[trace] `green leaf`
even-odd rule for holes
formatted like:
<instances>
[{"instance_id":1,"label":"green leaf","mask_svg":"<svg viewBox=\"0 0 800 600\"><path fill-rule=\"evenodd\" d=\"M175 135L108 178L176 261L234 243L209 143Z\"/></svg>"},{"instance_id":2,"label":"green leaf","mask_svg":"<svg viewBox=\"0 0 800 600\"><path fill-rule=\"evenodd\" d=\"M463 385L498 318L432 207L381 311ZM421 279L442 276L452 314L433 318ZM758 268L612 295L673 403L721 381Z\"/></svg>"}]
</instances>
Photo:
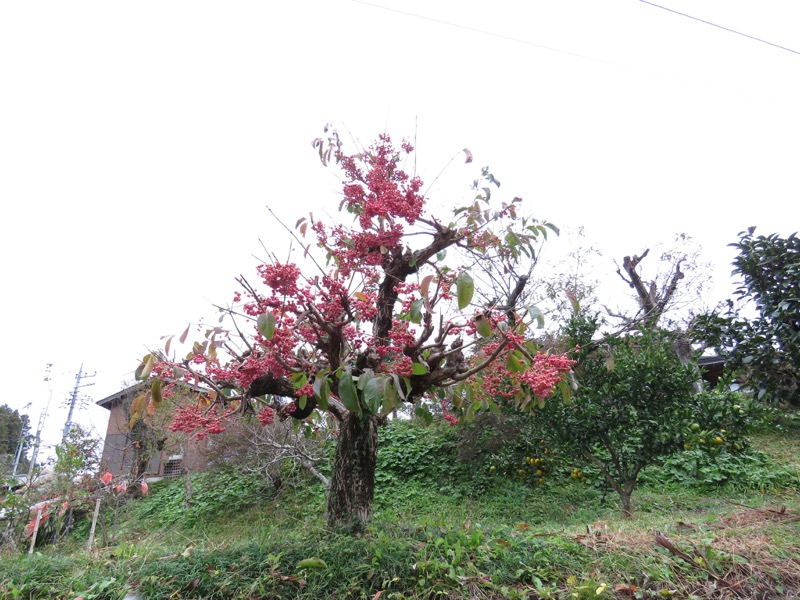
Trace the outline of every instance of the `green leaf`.
<instances>
[{"instance_id":1,"label":"green leaf","mask_svg":"<svg viewBox=\"0 0 800 600\"><path fill-rule=\"evenodd\" d=\"M327 376L328 370L323 370L316 374L314 379L313 386L316 395L319 401L320 408L323 410L328 410L328 402L330 395L330 384Z\"/></svg>"},{"instance_id":2,"label":"green leaf","mask_svg":"<svg viewBox=\"0 0 800 600\"><path fill-rule=\"evenodd\" d=\"M425 405L419 404L415 406L415 415L423 421L425 425L430 425L433 420L433 416Z\"/></svg>"},{"instance_id":3,"label":"green leaf","mask_svg":"<svg viewBox=\"0 0 800 600\"><path fill-rule=\"evenodd\" d=\"M572 395L570 386L566 380L562 379L558 383L562 396L564 404L569 404L571 400Z\"/></svg>"},{"instance_id":4,"label":"green leaf","mask_svg":"<svg viewBox=\"0 0 800 600\"><path fill-rule=\"evenodd\" d=\"M400 377L396 373L391 375L393 380L395 384L395 388L401 400L406 400L407 392L410 391L410 383L407 377L403 377L403 383L406 385L401 385Z\"/></svg>"},{"instance_id":5,"label":"green leaf","mask_svg":"<svg viewBox=\"0 0 800 600\"><path fill-rule=\"evenodd\" d=\"M258 331L268 340L272 340L274 336L276 324L276 320L274 314L269 312L258 315L257 324Z\"/></svg>"},{"instance_id":6,"label":"green leaf","mask_svg":"<svg viewBox=\"0 0 800 600\"><path fill-rule=\"evenodd\" d=\"M509 353L507 359L506 363L506 367L509 371L514 372L520 372L525 371L526 365L520 352L515 351Z\"/></svg>"},{"instance_id":7,"label":"green leaf","mask_svg":"<svg viewBox=\"0 0 800 600\"><path fill-rule=\"evenodd\" d=\"M386 381L384 388L383 400L381 407L380 414L385 416L394 410L400 403L397 389L393 383L393 379L389 377Z\"/></svg>"},{"instance_id":8,"label":"green leaf","mask_svg":"<svg viewBox=\"0 0 800 600\"><path fill-rule=\"evenodd\" d=\"M327 564L320 558L316 557L304 559L297 564L297 569L314 568L318 568L322 569L327 568Z\"/></svg>"},{"instance_id":9,"label":"green leaf","mask_svg":"<svg viewBox=\"0 0 800 600\"><path fill-rule=\"evenodd\" d=\"M295 390L298 390L305 386L308 382L308 376L304 373L294 373L289 377L292 383Z\"/></svg>"},{"instance_id":10,"label":"green leaf","mask_svg":"<svg viewBox=\"0 0 800 600\"><path fill-rule=\"evenodd\" d=\"M414 362L412 365L412 375L424 375L430 372L428 368L427 365L421 363Z\"/></svg>"},{"instance_id":11,"label":"green leaf","mask_svg":"<svg viewBox=\"0 0 800 600\"><path fill-rule=\"evenodd\" d=\"M422 313L423 301L421 298L414 301L411 305L409 311L409 320L413 323L417 324L421 323L422 319Z\"/></svg>"},{"instance_id":12,"label":"green leaf","mask_svg":"<svg viewBox=\"0 0 800 600\"><path fill-rule=\"evenodd\" d=\"M365 387L363 395L364 399L364 402L371 413L376 414L380 411L380 407L384 396L384 390L386 379L384 376L376 376L369 380Z\"/></svg>"},{"instance_id":13,"label":"green leaf","mask_svg":"<svg viewBox=\"0 0 800 600\"><path fill-rule=\"evenodd\" d=\"M555 225L549 222L544 222L544 226L548 228L553 231L556 235L560 235L560 229Z\"/></svg>"},{"instance_id":14,"label":"green leaf","mask_svg":"<svg viewBox=\"0 0 800 600\"><path fill-rule=\"evenodd\" d=\"M354 413L361 417L363 413L358 398L358 393L351 374L349 373L344 373L339 380L338 387L338 395L344 405L349 411Z\"/></svg>"},{"instance_id":15,"label":"green leaf","mask_svg":"<svg viewBox=\"0 0 800 600\"><path fill-rule=\"evenodd\" d=\"M474 419L475 414L478 409L482 404L479 402L472 402L469 406L466 413L466 419L468 422Z\"/></svg>"},{"instance_id":16,"label":"green leaf","mask_svg":"<svg viewBox=\"0 0 800 600\"><path fill-rule=\"evenodd\" d=\"M470 304L474 293L474 280L466 271L459 274L456 280L457 292L457 300L459 309L462 310Z\"/></svg>"},{"instance_id":17,"label":"green leaf","mask_svg":"<svg viewBox=\"0 0 800 600\"><path fill-rule=\"evenodd\" d=\"M444 260L447 254L447 250L441 250L436 254L436 258L438 262Z\"/></svg>"},{"instance_id":18,"label":"green leaf","mask_svg":"<svg viewBox=\"0 0 800 600\"><path fill-rule=\"evenodd\" d=\"M360 376L357 379L356 385L359 390L363 391L368 383L374 376L374 371L371 369L364 369Z\"/></svg>"},{"instance_id":19,"label":"green leaf","mask_svg":"<svg viewBox=\"0 0 800 600\"><path fill-rule=\"evenodd\" d=\"M490 337L493 332L492 326L490 320L482 315L478 314L475 318L475 324L476 330L480 336L485 337Z\"/></svg>"},{"instance_id":20,"label":"green leaf","mask_svg":"<svg viewBox=\"0 0 800 600\"><path fill-rule=\"evenodd\" d=\"M162 381L160 377L154 377L151 387L151 396L154 404L157 406L163 401L162 390Z\"/></svg>"}]
</instances>

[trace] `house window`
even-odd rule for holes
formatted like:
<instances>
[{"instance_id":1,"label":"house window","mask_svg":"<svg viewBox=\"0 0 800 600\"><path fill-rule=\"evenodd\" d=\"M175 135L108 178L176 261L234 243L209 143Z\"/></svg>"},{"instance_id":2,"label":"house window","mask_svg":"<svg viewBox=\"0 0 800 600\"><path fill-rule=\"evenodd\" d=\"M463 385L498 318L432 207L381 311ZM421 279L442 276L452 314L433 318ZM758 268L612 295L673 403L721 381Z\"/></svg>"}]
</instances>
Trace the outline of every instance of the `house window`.
<instances>
[{"instance_id":1,"label":"house window","mask_svg":"<svg viewBox=\"0 0 800 600\"><path fill-rule=\"evenodd\" d=\"M167 461L164 467L164 476L167 477L178 476L182 474L182 462L183 456L180 454L169 456Z\"/></svg>"}]
</instances>

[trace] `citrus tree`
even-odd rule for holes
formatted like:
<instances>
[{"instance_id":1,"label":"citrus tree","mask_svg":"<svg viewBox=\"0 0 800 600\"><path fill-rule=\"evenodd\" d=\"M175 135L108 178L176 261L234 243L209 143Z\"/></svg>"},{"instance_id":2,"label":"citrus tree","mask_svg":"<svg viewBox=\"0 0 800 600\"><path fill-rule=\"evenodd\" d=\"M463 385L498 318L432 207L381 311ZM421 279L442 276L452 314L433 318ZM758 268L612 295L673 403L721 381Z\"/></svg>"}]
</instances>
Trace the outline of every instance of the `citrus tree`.
<instances>
[{"instance_id":1,"label":"citrus tree","mask_svg":"<svg viewBox=\"0 0 800 600\"><path fill-rule=\"evenodd\" d=\"M373 502L378 427L386 415L405 402L424 415L426 397L445 404L450 419L455 411L471 415L492 405L497 394L513 397L519 406L532 407L551 394L571 368L569 359L541 354L526 335L527 322L541 315L515 307L527 280L516 281L512 293L490 305L473 305L475 283L469 271L478 266L512 274L515 262L532 258L535 243L556 230L552 224L521 216L522 198L498 203L492 193L500 184L486 167L474 184L475 200L440 217L430 213L420 179L402 168L413 147L405 141L396 149L388 135L381 135L367 150L345 155L335 131L314 142L323 164L341 169L343 184L339 208L351 222L331 224L310 217L297 220L294 236L303 242L308 258L304 266L270 260L257 266L257 283L240 276L232 304L222 310L229 326L209 328L183 359L170 354L171 337L162 351L145 355L136 375L152 379L151 404L160 405L172 382L182 380L208 388L196 403L178 410L172 428L202 434L223 432L226 420L252 411L264 425L278 418L292 418L309 426L329 421L336 428L337 444L327 503L327 520L332 527L354 531L364 527ZM467 163L473 156L465 149Z\"/></svg>"},{"instance_id":2,"label":"citrus tree","mask_svg":"<svg viewBox=\"0 0 800 600\"><path fill-rule=\"evenodd\" d=\"M632 515L632 495L642 469L682 450L686 435L696 418L695 367L682 361L674 351L675 336L667 331L651 327L643 327L629 336L607 336L601 340L593 340L600 321L580 312L565 326L565 334L574 346L577 362L575 374L580 386L568 403L550 402L538 409L536 417L543 435L563 454L592 465L599 470L608 485L619 495L623 513L628 516Z\"/></svg>"}]
</instances>

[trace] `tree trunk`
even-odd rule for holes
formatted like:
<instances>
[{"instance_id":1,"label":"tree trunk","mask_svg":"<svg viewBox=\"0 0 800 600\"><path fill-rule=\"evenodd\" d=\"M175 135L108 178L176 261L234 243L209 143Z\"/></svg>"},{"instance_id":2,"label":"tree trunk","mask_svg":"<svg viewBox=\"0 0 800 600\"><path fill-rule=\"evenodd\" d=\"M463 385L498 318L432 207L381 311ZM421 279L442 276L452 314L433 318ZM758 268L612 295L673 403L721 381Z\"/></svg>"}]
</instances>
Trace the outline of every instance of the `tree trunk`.
<instances>
[{"instance_id":1,"label":"tree trunk","mask_svg":"<svg viewBox=\"0 0 800 600\"><path fill-rule=\"evenodd\" d=\"M358 533L364 530L371 511L373 501L376 460L378 418L372 415L364 415L362 419L350 412L341 424L328 497L327 518L328 523L333 529L353 533Z\"/></svg>"},{"instance_id":2,"label":"tree trunk","mask_svg":"<svg viewBox=\"0 0 800 600\"><path fill-rule=\"evenodd\" d=\"M619 493L621 498L622 507L623 518L630 518L633 516L632 495L635 488L636 480L639 471L638 467L634 474L624 482L624 485L620 487Z\"/></svg>"},{"instance_id":3,"label":"tree trunk","mask_svg":"<svg viewBox=\"0 0 800 600\"><path fill-rule=\"evenodd\" d=\"M620 494L622 505L622 512L624 518L632 518L633 514L632 501L632 492L626 489L624 489Z\"/></svg>"}]
</instances>

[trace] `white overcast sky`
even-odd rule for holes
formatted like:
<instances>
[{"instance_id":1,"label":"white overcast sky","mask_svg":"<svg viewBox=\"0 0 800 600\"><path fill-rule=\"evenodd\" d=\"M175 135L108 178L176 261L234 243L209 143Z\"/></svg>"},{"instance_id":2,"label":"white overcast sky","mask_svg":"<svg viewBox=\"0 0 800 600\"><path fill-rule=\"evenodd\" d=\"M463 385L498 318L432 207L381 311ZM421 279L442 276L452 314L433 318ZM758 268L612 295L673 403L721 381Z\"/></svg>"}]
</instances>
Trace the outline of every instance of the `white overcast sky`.
<instances>
[{"instance_id":1,"label":"white overcast sky","mask_svg":"<svg viewBox=\"0 0 800 600\"><path fill-rule=\"evenodd\" d=\"M447 209L463 197L479 166L490 165L506 194L523 196L530 213L569 228L584 226L588 237L611 261L685 232L700 242L725 290L732 252L725 247L747 226L785 235L798 229L800 208L800 8L795 0L664 0L658 4L790 49L781 49L636 0L427 1L415 0L255 2L165 1L123 2L0 2L0 198L2 209L2 401L18 409L29 403L34 429L50 394L43 380L46 363L52 363L52 401L45 442L58 443L67 412L59 406L68 396L80 365L96 375L82 391L94 401L118 391L149 347L204 315L214 322L212 303L230 300L236 275L251 272L262 240L271 251L286 254L286 237L266 210L267 204L289 224L308 212L333 214L338 203L336 179L319 164L309 143L329 121L365 143L383 130L398 138L417 135L419 173L429 182L458 150L467 146L476 157L473 165L454 164L431 193ZM82 410L78 421L105 431L105 410Z\"/></svg>"}]
</instances>

